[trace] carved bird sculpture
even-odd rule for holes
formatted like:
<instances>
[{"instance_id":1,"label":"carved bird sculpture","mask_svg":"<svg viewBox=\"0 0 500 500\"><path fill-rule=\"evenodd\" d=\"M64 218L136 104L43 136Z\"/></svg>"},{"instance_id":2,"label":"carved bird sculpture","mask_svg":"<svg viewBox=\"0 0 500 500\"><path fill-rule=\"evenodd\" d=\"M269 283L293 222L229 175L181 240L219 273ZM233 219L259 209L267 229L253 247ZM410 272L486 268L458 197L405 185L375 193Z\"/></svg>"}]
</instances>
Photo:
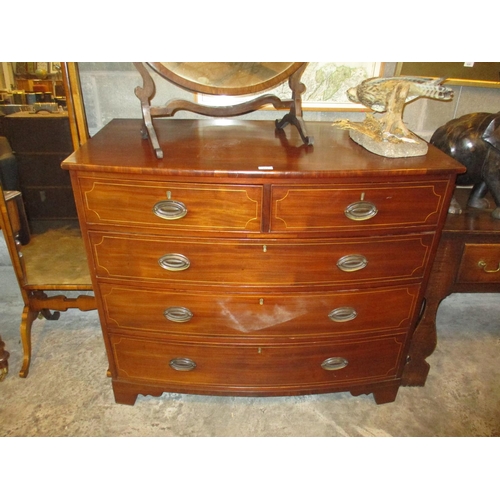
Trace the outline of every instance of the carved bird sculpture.
<instances>
[{"instance_id":1,"label":"carved bird sculpture","mask_svg":"<svg viewBox=\"0 0 500 500\"><path fill-rule=\"evenodd\" d=\"M347 91L348 98L355 103L359 103L376 112L383 113L381 117L376 118L373 113L366 113L364 122L352 122L348 120L337 120L332 125L346 129L350 129L350 138L370 151L383 156L394 157L420 156L426 154L428 150L427 143L409 130L403 120L403 111L406 104L421 97L447 101L453 99L453 90L442 85L446 78L426 78L414 76L403 77L369 78Z\"/></svg>"},{"instance_id":2,"label":"carved bird sculpture","mask_svg":"<svg viewBox=\"0 0 500 500\"><path fill-rule=\"evenodd\" d=\"M347 92L348 97L352 102L359 103L377 112L395 111L394 107L398 105L402 108L405 104L422 97L448 101L453 98L453 90L447 87L441 85L447 78L433 78L403 77L371 78L365 80L357 86L349 89ZM398 98L394 99L394 94L398 90L402 102L397 102Z\"/></svg>"}]
</instances>

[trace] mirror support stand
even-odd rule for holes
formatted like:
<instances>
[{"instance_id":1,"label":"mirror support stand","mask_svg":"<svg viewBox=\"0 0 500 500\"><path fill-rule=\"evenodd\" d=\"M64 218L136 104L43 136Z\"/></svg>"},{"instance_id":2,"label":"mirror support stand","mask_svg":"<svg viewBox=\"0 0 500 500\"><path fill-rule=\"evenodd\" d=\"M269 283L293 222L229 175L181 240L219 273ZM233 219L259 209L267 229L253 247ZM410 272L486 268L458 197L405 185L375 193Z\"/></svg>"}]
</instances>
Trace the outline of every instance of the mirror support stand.
<instances>
[{"instance_id":1,"label":"mirror support stand","mask_svg":"<svg viewBox=\"0 0 500 500\"><path fill-rule=\"evenodd\" d=\"M174 99L162 106L152 106L151 103L156 91L155 83L144 63L135 61L134 65L142 77L143 85L135 88L135 94L140 101L143 118L142 137L149 140L157 158L162 159L164 154L159 142L154 125L153 118L158 117L171 117L178 111L184 110L207 116L220 117L230 117L239 116L259 109L266 105L272 105L276 110L285 109L291 110L280 120L276 120L276 127L281 130L289 123L297 128L304 143L308 145L313 144L313 138L307 135L302 113L301 95L305 90L305 86L300 80L307 64L303 64L294 74L289 77L289 85L292 91L292 100L283 100L272 94L266 94L246 102L229 106L208 106L180 99Z\"/></svg>"},{"instance_id":2,"label":"mirror support stand","mask_svg":"<svg viewBox=\"0 0 500 500\"><path fill-rule=\"evenodd\" d=\"M281 130L289 123L296 127L305 145L312 145L314 141L312 136L307 135L305 123L303 118L302 103L302 95L306 89L305 85L301 81L301 77L306 67L305 65L289 77L289 86L292 91L292 100L290 110L281 120L276 120L276 127Z\"/></svg>"}]
</instances>

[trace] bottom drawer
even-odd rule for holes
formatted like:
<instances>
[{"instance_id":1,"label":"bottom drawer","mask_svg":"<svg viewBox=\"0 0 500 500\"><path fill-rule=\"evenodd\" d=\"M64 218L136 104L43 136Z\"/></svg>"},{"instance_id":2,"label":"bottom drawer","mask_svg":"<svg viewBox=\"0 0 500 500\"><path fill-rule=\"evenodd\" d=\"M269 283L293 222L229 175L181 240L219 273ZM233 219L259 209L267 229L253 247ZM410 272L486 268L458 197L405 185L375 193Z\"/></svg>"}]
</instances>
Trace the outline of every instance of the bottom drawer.
<instances>
[{"instance_id":1,"label":"bottom drawer","mask_svg":"<svg viewBox=\"0 0 500 500\"><path fill-rule=\"evenodd\" d=\"M226 344L162 342L133 338L117 335L112 337L111 341L118 378L138 382L171 384L176 387L183 386L189 387L192 393L197 387L205 391L215 387L219 392L226 387L228 391L275 390L287 388L322 388L340 386L356 382L390 380L395 378L401 358L405 335L401 334L376 338L331 342L315 342L299 344Z\"/></svg>"}]
</instances>

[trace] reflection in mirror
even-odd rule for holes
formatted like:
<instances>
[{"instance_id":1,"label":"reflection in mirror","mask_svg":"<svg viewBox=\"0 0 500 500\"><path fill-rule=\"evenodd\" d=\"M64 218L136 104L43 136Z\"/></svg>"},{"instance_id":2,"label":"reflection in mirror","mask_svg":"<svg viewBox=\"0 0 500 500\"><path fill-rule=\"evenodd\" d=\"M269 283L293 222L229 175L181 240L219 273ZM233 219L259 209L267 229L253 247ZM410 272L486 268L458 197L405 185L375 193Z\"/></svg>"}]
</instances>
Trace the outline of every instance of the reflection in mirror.
<instances>
[{"instance_id":1,"label":"reflection in mirror","mask_svg":"<svg viewBox=\"0 0 500 500\"><path fill-rule=\"evenodd\" d=\"M303 63L277 62L150 62L149 65L167 79L190 91L218 95L247 95L270 89L280 84L301 67Z\"/></svg>"},{"instance_id":2,"label":"reflection in mirror","mask_svg":"<svg viewBox=\"0 0 500 500\"><path fill-rule=\"evenodd\" d=\"M40 316L46 319L57 320L61 312L73 307L87 312L96 308L94 296L88 294L92 289L83 243L79 229L71 228L50 229L43 233L29 234L28 224L24 212L21 192L15 191L5 191L0 185L0 220L3 233L24 304L21 319L20 331L23 348L23 363L20 373L20 377L27 377L31 361L31 327L34 320ZM71 298L71 292L88 292Z\"/></svg>"}]
</instances>

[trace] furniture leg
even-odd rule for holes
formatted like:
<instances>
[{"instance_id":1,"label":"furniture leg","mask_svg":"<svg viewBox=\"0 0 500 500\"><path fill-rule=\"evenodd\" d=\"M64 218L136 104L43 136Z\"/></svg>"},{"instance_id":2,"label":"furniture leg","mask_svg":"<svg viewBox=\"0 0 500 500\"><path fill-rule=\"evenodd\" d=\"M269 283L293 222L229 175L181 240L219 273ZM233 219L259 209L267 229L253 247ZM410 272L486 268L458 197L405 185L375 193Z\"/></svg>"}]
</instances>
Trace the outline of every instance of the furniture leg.
<instances>
[{"instance_id":1,"label":"furniture leg","mask_svg":"<svg viewBox=\"0 0 500 500\"><path fill-rule=\"evenodd\" d=\"M402 386L424 386L430 367L425 359L433 353L437 345L436 318L439 306L442 300L449 295L454 276L449 272L450 266L457 266L460 255L451 243L446 241L439 247L426 291L424 309L417 326L414 331L410 348L402 376Z\"/></svg>"},{"instance_id":2,"label":"furniture leg","mask_svg":"<svg viewBox=\"0 0 500 500\"><path fill-rule=\"evenodd\" d=\"M373 392L373 396L377 405L393 402L395 401L399 388L399 386L395 386L393 387L389 387L378 389Z\"/></svg>"},{"instance_id":3,"label":"furniture leg","mask_svg":"<svg viewBox=\"0 0 500 500\"><path fill-rule=\"evenodd\" d=\"M136 388L116 381L112 381L114 397L117 404L124 404L134 406L138 395Z\"/></svg>"},{"instance_id":4,"label":"furniture leg","mask_svg":"<svg viewBox=\"0 0 500 500\"><path fill-rule=\"evenodd\" d=\"M436 316L441 300L431 300L425 306L424 314L414 332L414 335L407 361L403 374L403 386L424 386L430 369L430 365L426 360L434 351L437 345Z\"/></svg>"},{"instance_id":5,"label":"furniture leg","mask_svg":"<svg viewBox=\"0 0 500 500\"><path fill-rule=\"evenodd\" d=\"M8 359L10 355L9 352L4 349L5 345L0 336L0 382L3 381L6 376L8 372Z\"/></svg>"},{"instance_id":6,"label":"furniture leg","mask_svg":"<svg viewBox=\"0 0 500 500\"><path fill-rule=\"evenodd\" d=\"M376 387L378 388L373 388L372 386L356 388L349 391L354 396L358 396L362 394L373 394L374 400L378 405L392 402L396 399L399 388L399 384L390 383L392 384Z\"/></svg>"},{"instance_id":7,"label":"furniture leg","mask_svg":"<svg viewBox=\"0 0 500 500\"><path fill-rule=\"evenodd\" d=\"M19 375L21 378L25 378L28 376L31 358L31 328L34 321L38 316L38 312L31 309L29 305L26 305L23 311L20 332L23 348L23 363Z\"/></svg>"}]
</instances>

